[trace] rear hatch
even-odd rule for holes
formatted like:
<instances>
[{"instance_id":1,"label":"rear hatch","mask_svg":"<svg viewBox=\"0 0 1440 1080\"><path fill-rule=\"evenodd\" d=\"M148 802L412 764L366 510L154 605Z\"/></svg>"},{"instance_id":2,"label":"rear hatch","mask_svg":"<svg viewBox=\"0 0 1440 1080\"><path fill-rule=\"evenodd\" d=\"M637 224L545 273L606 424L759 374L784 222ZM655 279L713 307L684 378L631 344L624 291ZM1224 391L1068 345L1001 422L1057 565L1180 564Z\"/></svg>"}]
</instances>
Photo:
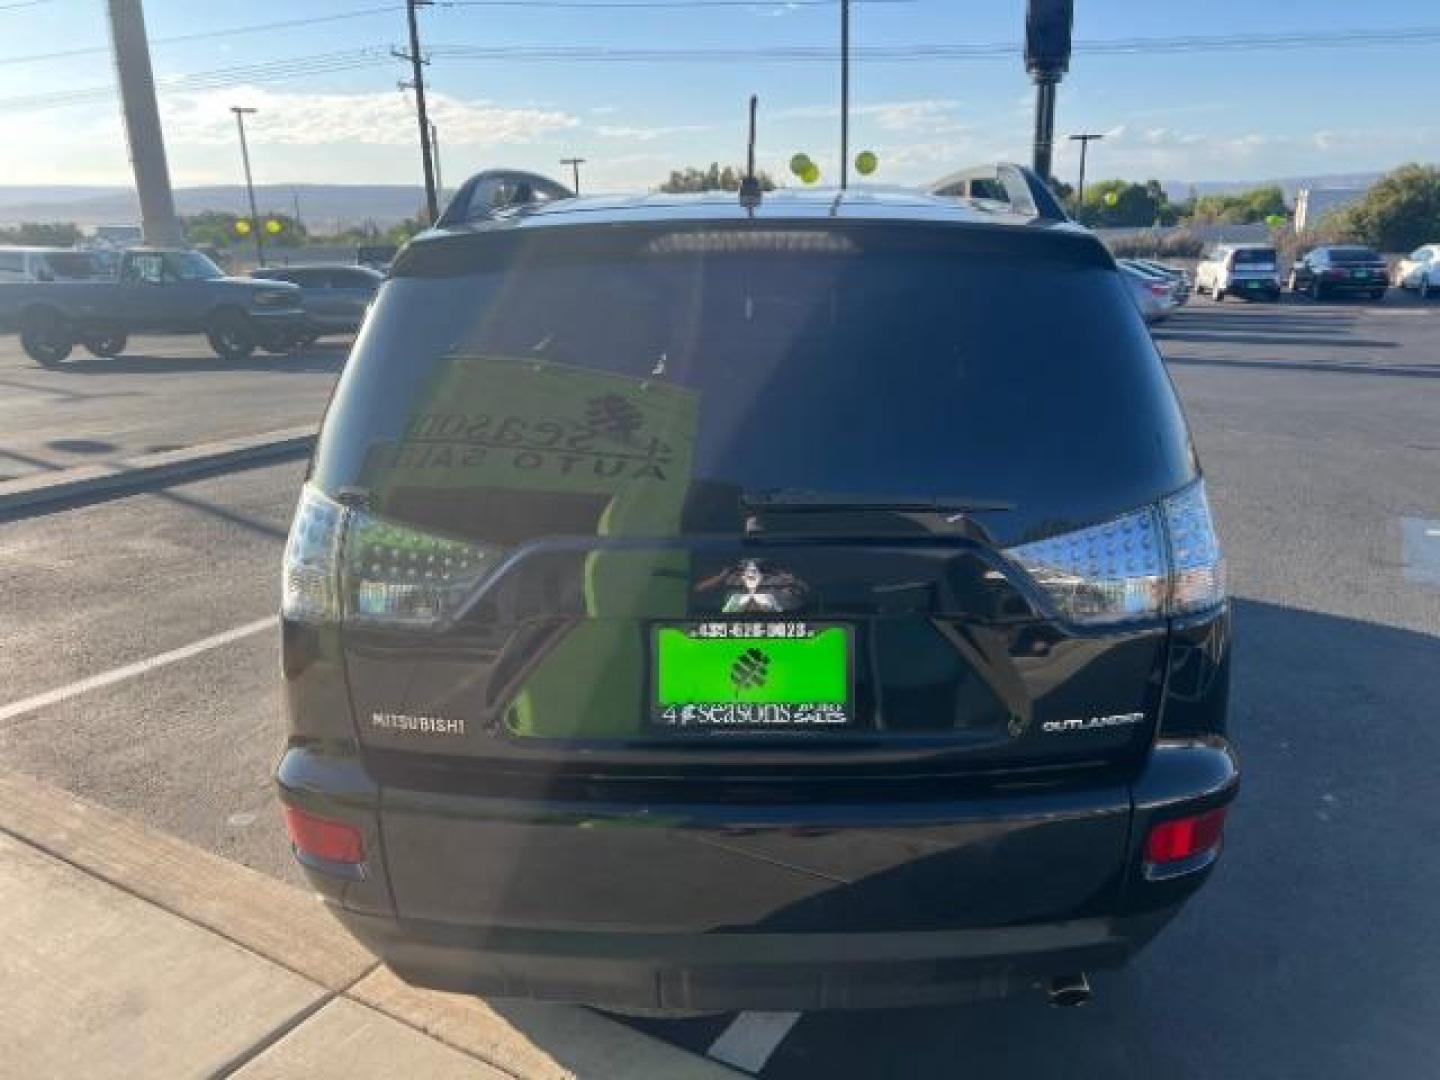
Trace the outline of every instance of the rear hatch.
<instances>
[{"instance_id":1,"label":"rear hatch","mask_svg":"<svg viewBox=\"0 0 1440 1080\"><path fill-rule=\"evenodd\" d=\"M1388 265L1381 255L1368 248L1337 247L1330 250L1329 259L1330 266L1326 273L1327 278L1342 282L1381 285L1388 284Z\"/></svg>"},{"instance_id":2,"label":"rear hatch","mask_svg":"<svg viewBox=\"0 0 1440 1080\"><path fill-rule=\"evenodd\" d=\"M1022 546L1123 518L1193 478L1188 439L1171 387L1108 259L1088 236L1004 227L854 223L801 226L554 228L442 239L415 248L386 287L339 388L317 457L316 485L359 511L346 535L344 645L360 742L381 755L434 755L456 764L555 775L799 774L954 773L1021 768L1132 769L1151 737L1167 639L1162 619L1079 627L1058 618L1013 555ZM1097 542L1151 542L1144 519ZM1136 714L1146 722L1073 726Z\"/></svg>"},{"instance_id":3,"label":"rear hatch","mask_svg":"<svg viewBox=\"0 0 1440 1080\"><path fill-rule=\"evenodd\" d=\"M1278 282L1278 260L1276 252L1273 248L1238 248L1231 255L1230 277L1233 283L1258 282L1269 284Z\"/></svg>"},{"instance_id":4,"label":"rear hatch","mask_svg":"<svg viewBox=\"0 0 1440 1080\"><path fill-rule=\"evenodd\" d=\"M1065 826L1098 857L1035 892L1049 907L1095 890L1120 858L1129 813L1125 785L1151 746L1166 667L1167 627L1133 568L1153 565L1163 537L1156 504L1196 476L1185 427L1170 382L1107 254L1079 231L968 224L764 221L513 228L415 243L382 290L337 390L317 451L311 487L348 507L342 561L343 646L356 728L370 770L392 791L386 841L398 900L407 914L469 918L483 893L514 899L522 885L475 881L470 900L434 875L434 851L461 875L478 843L514 862L516 838L489 821L460 824L474 795L598 805L735 807L765 835L776 807L921 802L982 790L1107 790L1107 806ZM1044 877L1019 819L1009 840L968 828L931 833L936 849L977 844L992 871ZM875 836L882 863L913 842ZM570 850L573 830L551 828L546 850ZM626 843L683 847L629 830Z\"/></svg>"}]
</instances>

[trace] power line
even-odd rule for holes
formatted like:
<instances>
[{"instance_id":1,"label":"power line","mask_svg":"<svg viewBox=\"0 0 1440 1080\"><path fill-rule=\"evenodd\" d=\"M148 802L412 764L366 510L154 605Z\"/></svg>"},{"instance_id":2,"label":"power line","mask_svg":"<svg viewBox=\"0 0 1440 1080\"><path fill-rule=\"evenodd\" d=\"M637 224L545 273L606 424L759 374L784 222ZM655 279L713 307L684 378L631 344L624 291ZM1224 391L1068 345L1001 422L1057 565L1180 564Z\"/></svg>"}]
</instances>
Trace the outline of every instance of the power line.
<instances>
[{"instance_id":1,"label":"power line","mask_svg":"<svg viewBox=\"0 0 1440 1080\"><path fill-rule=\"evenodd\" d=\"M396 14L404 9L398 3L380 7L371 7L319 16L275 21L150 39L150 47L167 45L275 30L288 29L385 14ZM109 45L94 45L45 53L6 57L0 57L0 66L101 54L110 52ZM29 3L39 3L43 0L28 0Z\"/></svg>"},{"instance_id":2,"label":"power line","mask_svg":"<svg viewBox=\"0 0 1440 1080\"><path fill-rule=\"evenodd\" d=\"M840 55L836 47L768 47L639 49L578 46L460 45L437 45L428 51L436 58L490 62L661 63L835 63ZM1076 43L1074 52L1096 55L1165 54L1281 50L1336 47L1353 48L1440 44L1440 25L1387 30L1359 30L1313 33L1200 36L1110 39ZM390 50L378 45L335 52L306 55L194 73L161 81L163 90L184 92L233 87L248 83L282 81L391 63ZM866 62L952 62L994 60L1018 56L1023 48L1018 42L972 44L872 46L851 48L854 60ZM11 114L109 99L114 90L108 85L0 99L0 108Z\"/></svg>"}]
</instances>

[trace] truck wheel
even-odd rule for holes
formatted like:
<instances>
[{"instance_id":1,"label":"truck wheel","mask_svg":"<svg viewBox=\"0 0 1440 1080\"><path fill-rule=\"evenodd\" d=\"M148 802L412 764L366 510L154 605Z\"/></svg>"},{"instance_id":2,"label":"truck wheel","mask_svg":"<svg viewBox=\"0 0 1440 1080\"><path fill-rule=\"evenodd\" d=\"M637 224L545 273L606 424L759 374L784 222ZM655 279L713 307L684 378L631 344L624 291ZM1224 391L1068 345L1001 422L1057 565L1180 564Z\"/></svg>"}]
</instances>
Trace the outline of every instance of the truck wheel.
<instances>
[{"instance_id":1,"label":"truck wheel","mask_svg":"<svg viewBox=\"0 0 1440 1080\"><path fill-rule=\"evenodd\" d=\"M106 332L89 335L82 340L83 345L93 355L100 358L109 358L121 355L128 343L128 338L125 333L118 331L106 331Z\"/></svg>"},{"instance_id":2,"label":"truck wheel","mask_svg":"<svg viewBox=\"0 0 1440 1080\"><path fill-rule=\"evenodd\" d=\"M75 343L72 332L58 312L43 310L27 316L22 323L21 340L25 352L40 365L48 367L60 364L71 354Z\"/></svg>"},{"instance_id":3,"label":"truck wheel","mask_svg":"<svg viewBox=\"0 0 1440 1080\"><path fill-rule=\"evenodd\" d=\"M252 354L257 344L256 334L248 319L239 311L222 311L212 317L207 327L206 336L211 347L220 358L229 361L242 361Z\"/></svg>"}]
</instances>

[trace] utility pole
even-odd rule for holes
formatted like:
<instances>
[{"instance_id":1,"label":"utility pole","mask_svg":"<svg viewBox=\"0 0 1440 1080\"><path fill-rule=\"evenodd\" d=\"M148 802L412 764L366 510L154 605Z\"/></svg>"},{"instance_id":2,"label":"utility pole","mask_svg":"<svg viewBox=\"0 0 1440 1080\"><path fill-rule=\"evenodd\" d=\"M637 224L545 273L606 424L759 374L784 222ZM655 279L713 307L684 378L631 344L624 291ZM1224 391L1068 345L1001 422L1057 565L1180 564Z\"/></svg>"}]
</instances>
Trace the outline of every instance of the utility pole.
<instances>
[{"instance_id":1,"label":"utility pole","mask_svg":"<svg viewBox=\"0 0 1440 1080\"><path fill-rule=\"evenodd\" d=\"M182 242L182 231L176 215L157 103L141 0L108 0L109 21L123 116L141 213L143 235L146 242L155 245L177 245Z\"/></svg>"},{"instance_id":2,"label":"utility pole","mask_svg":"<svg viewBox=\"0 0 1440 1080\"><path fill-rule=\"evenodd\" d=\"M253 114L258 110L252 107L231 106L231 110L236 116L250 212L250 220L251 232L254 238L258 263L262 268L265 264L262 230L255 199L253 184L244 124L244 115Z\"/></svg>"},{"instance_id":3,"label":"utility pole","mask_svg":"<svg viewBox=\"0 0 1440 1080\"><path fill-rule=\"evenodd\" d=\"M576 196L580 195L580 181L579 166L585 163L586 159L578 157L561 158L559 162L562 165L568 165L572 167L573 181L573 189Z\"/></svg>"},{"instance_id":4,"label":"utility pole","mask_svg":"<svg viewBox=\"0 0 1440 1080\"><path fill-rule=\"evenodd\" d=\"M439 215L434 163L432 157L431 130L428 118L423 77L423 67L429 62L423 59L420 48L417 8L421 6L430 6L433 0L406 0L406 6L409 36L409 52L394 51L396 57L411 61L413 77L410 87L415 90L419 134L422 156L426 196L427 224L433 224Z\"/></svg>"},{"instance_id":5,"label":"utility pole","mask_svg":"<svg viewBox=\"0 0 1440 1080\"><path fill-rule=\"evenodd\" d=\"M1104 138L1103 133L1083 133L1069 135L1070 141L1077 141L1081 144L1078 185L1076 199L1076 220L1082 223L1084 191L1085 187L1086 163L1088 146L1091 141L1097 141Z\"/></svg>"},{"instance_id":6,"label":"utility pole","mask_svg":"<svg viewBox=\"0 0 1440 1080\"><path fill-rule=\"evenodd\" d=\"M438 137L438 129L433 121L428 124L434 163L435 180L437 195L437 201L443 201L444 190L439 138Z\"/></svg>"},{"instance_id":7,"label":"utility pole","mask_svg":"<svg viewBox=\"0 0 1440 1080\"><path fill-rule=\"evenodd\" d=\"M841 0L840 8L841 20L841 123L840 146L840 189L845 190L848 185L849 74L850 70L850 0Z\"/></svg>"},{"instance_id":8,"label":"utility pole","mask_svg":"<svg viewBox=\"0 0 1440 1080\"><path fill-rule=\"evenodd\" d=\"M1047 183L1051 181L1055 103L1057 86L1067 71L1070 57L1073 20L1073 0L1029 0L1026 21L1025 66L1037 88L1033 154L1033 169Z\"/></svg>"}]
</instances>

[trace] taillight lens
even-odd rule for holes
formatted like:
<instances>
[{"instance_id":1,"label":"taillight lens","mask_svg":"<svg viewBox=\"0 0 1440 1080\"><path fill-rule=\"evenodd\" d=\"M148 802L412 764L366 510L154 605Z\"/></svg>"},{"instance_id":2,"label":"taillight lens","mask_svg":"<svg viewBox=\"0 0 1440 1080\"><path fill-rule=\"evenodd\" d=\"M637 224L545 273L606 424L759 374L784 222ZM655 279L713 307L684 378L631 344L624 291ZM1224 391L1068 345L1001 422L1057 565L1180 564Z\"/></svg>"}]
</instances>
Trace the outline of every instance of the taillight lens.
<instances>
[{"instance_id":1,"label":"taillight lens","mask_svg":"<svg viewBox=\"0 0 1440 1080\"><path fill-rule=\"evenodd\" d=\"M1156 283L1149 286L1150 291L1157 296L1166 296L1170 291L1170 286L1164 284Z\"/></svg>"},{"instance_id":2,"label":"taillight lens","mask_svg":"<svg viewBox=\"0 0 1440 1080\"><path fill-rule=\"evenodd\" d=\"M1217 850L1222 840L1227 808L1222 807L1201 814L1162 822L1152 826L1146 841L1145 860L1153 866L1163 866L1187 861Z\"/></svg>"},{"instance_id":3,"label":"taillight lens","mask_svg":"<svg viewBox=\"0 0 1440 1080\"><path fill-rule=\"evenodd\" d=\"M1202 480L1154 506L1135 511L1106 523L1008 549L1007 554L1031 576L1066 618L1079 623L1100 624L1204 610L1222 603L1225 593L1223 562Z\"/></svg>"},{"instance_id":4,"label":"taillight lens","mask_svg":"<svg viewBox=\"0 0 1440 1080\"><path fill-rule=\"evenodd\" d=\"M313 815L286 805L283 810L286 827L291 841L298 852L332 863L355 865L364 863L364 846L361 831L354 826Z\"/></svg>"},{"instance_id":5,"label":"taillight lens","mask_svg":"<svg viewBox=\"0 0 1440 1080\"><path fill-rule=\"evenodd\" d=\"M308 483L302 492L285 551L281 610L286 618L309 623L338 622L413 628L436 628L456 614L485 575L498 561L499 549L437 535L342 506Z\"/></svg>"},{"instance_id":6,"label":"taillight lens","mask_svg":"<svg viewBox=\"0 0 1440 1080\"><path fill-rule=\"evenodd\" d=\"M344 617L347 622L424 628L437 626L456 613L497 560L498 550L425 532L357 511L350 520L344 546Z\"/></svg>"},{"instance_id":7,"label":"taillight lens","mask_svg":"<svg viewBox=\"0 0 1440 1080\"><path fill-rule=\"evenodd\" d=\"M283 560L281 610L285 618L302 622L332 622L338 615L337 575L344 508L307 483L302 491L288 537Z\"/></svg>"}]
</instances>

